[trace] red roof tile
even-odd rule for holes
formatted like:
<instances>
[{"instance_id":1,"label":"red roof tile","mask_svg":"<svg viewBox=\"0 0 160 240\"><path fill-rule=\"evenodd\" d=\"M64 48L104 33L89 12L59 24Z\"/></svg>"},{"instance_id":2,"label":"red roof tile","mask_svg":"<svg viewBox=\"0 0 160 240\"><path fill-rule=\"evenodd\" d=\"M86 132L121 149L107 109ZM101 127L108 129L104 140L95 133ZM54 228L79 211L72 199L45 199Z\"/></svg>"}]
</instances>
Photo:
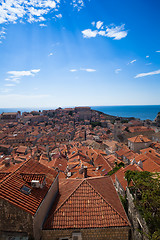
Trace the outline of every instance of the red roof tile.
<instances>
[{"instance_id":1,"label":"red roof tile","mask_svg":"<svg viewBox=\"0 0 160 240\"><path fill-rule=\"evenodd\" d=\"M90 178L83 180L73 180L67 179L60 183L59 196L54 204L50 214L46 221L44 225L44 229L52 229L83 228L93 228L126 226L130 225L127 217L112 182L109 177L102 177L98 178Z\"/></svg>"},{"instance_id":2,"label":"red roof tile","mask_svg":"<svg viewBox=\"0 0 160 240\"><path fill-rule=\"evenodd\" d=\"M8 175L5 179L1 181L0 186L0 198L4 199L9 202L15 205L32 214L33 215L35 214L40 204L44 198L52 184L57 175L57 172L42 165L37 161L33 160L28 160L22 165L14 172ZM41 189L42 188L35 189L37 188L32 188L30 183L31 179L35 176L36 179L40 179L44 178L44 174L46 177L45 182L46 180L46 182L45 186ZM24 194L21 190L23 186L25 186L32 190L31 191L29 195Z\"/></svg>"},{"instance_id":3,"label":"red roof tile","mask_svg":"<svg viewBox=\"0 0 160 240\"><path fill-rule=\"evenodd\" d=\"M146 159L143 163L143 169L144 171L155 172L160 172L160 165L157 164L157 163L150 159Z\"/></svg>"},{"instance_id":4,"label":"red roof tile","mask_svg":"<svg viewBox=\"0 0 160 240\"><path fill-rule=\"evenodd\" d=\"M95 161L94 160L94 164L97 168L98 166L101 167L99 170L103 176L104 175L106 174L113 169L110 163L100 154L98 154L98 155Z\"/></svg>"},{"instance_id":5,"label":"red roof tile","mask_svg":"<svg viewBox=\"0 0 160 240\"><path fill-rule=\"evenodd\" d=\"M142 143L151 142L151 140L146 137L142 135L140 135L127 139L130 141L136 143Z\"/></svg>"},{"instance_id":6,"label":"red roof tile","mask_svg":"<svg viewBox=\"0 0 160 240\"><path fill-rule=\"evenodd\" d=\"M116 172L115 175L120 183L124 190L126 190L127 184L127 180L125 178L125 173L127 170L134 171L143 171L140 167L135 164L131 165L129 165L124 168L123 167Z\"/></svg>"}]
</instances>

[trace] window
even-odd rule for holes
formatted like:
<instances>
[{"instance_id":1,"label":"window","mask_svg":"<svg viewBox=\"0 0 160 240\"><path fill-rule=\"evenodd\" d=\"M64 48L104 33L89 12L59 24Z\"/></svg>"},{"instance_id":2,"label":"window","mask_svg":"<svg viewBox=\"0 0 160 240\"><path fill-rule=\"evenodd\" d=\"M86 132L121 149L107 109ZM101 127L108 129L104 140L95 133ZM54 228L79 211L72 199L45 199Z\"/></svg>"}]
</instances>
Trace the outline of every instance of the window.
<instances>
[{"instance_id":1,"label":"window","mask_svg":"<svg viewBox=\"0 0 160 240\"><path fill-rule=\"evenodd\" d=\"M72 233L72 240L82 240L82 238L81 233Z\"/></svg>"},{"instance_id":2,"label":"window","mask_svg":"<svg viewBox=\"0 0 160 240\"><path fill-rule=\"evenodd\" d=\"M24 185L21 189L21 192L27 195L29 195L31 191L31 189Z\"/></svg>"},{"instance_id":3,"label":"window","mask_svg":"<svg viewBox=\"0 0 160 240\"><path fill-rule=\"evenodd\" d=\"M78 236L73 236L72 240L73 239L74 240L78 240Z\"/></svg>"},{"instance_id":4,"label":"window","mask_svg":"<svg viewBox=\"0 0 160 240\"><path fill-rule=\"evenodd\" d=\"M64 238L59 238L59 240L69 240L69 238L67 237L62 237Z\"/></svg>"}]
</instances>

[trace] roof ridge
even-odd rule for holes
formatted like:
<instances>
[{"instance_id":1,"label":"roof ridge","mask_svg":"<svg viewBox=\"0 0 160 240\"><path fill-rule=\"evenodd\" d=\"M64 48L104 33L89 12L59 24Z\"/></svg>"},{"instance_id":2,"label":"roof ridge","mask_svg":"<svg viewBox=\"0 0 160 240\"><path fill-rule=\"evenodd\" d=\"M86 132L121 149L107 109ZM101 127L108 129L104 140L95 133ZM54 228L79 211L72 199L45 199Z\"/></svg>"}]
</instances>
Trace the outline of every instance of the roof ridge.
<instances>
[{"instance_id":1,"label":"roof ridge","mask_svg":"<svg viewBox=\"0 0 160 240\"><path fill-rule=\"evenodd\" d=\"M160 165L149 157L147 156L148 157L144 162L147 160L149 160L153 162L155 164L160 167Z\"/></svg>"},{"instance_id":2,"label":"roof ridge","mask_svg":"<svg viewBox=\"0 0 160 240\"><path fill-rule=\"evenodd\" d=\"M91 184L87 182L89 186L90 185L93 189L94 190L95 190L98 195L112 208L127 224L129 223L125 220L123 216L121 216L121 215L110 203L106 200L105 200L103 196L98 192L97 191ZM117 193L116 190L115 192ZM87 179L86 178L86 180L87 180ZM112 182L112 184L113 184L113 183ZM120 202L121 204L121 201Z\"/></svg>"},{"instance_id":3,"label":"roof ridge","mask_svg":"<svg viewBox=\"0 0 160 240\"><path fill-rule=\"evenodd\" d=\"M82 179L84 180L81 180L80 184L78 184L78 185L70 195L65 199L55 211L54 214L61 208L64 203L65 205L65 203L74 193L84 181L86 179Z\"/></svg>"},{"instance_id":4,"label":"roof ridge","mask_svg":"<svg viewBox=\"0 0 160 240\"><path fill-rule=\"evenodd\" d=\"M8 173L8 177L7 175L6 178L0 182L0 185L10 177L14 174L18 172L18 170L22 167L29 161L32 159L33 161L33 158L30 158L27 160L13 172L12 171L9 175Z\"/></svg>"},{"instance_id":5,"label":"roof ridge","mask_svg":"<svg viewBox=\"0 0 160 240\"><path fill-rule=\"evenodd\" d=\"M44 173L26 173L22 172L22 173L19 174L21 175L47 175Z\"/></svg>"},{"instance_id":6,"label":"roof ridge","mask_svg":"<svg viewBox=\"0 0 160 240\"><path fill-rule=\"evenodd\" d=\"M109 165L110 168L112 168L109 161L107 160L109 159L105 159L103 155L100 153L100 154L105 162Z\"/></svg>"}]
</instances>

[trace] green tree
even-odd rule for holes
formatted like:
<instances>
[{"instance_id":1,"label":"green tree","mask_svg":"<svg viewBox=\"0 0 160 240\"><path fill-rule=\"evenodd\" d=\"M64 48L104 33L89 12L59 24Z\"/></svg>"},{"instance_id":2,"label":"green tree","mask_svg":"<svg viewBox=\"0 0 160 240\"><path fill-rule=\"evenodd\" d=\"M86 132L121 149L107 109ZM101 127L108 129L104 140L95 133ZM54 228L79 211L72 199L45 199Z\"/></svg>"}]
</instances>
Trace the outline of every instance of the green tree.
<instances>
[{"instance_id":1,"label":"green tree","mask_svg":"<svg viewBox=\"0 0 160 240\"><path fill-rule=\"evenodd\" d=\"M126 180L127 178L128 186L132 179L133 185L130 189L131 193L135 193L132 195L136 196L134 202L136 207L139 211L142 216L145 220L147 224L150 234L150 239L152 240L159 239L157 234L160 232L160 183L159 179L156 174L152 174L152 173L146 171L142 172L134 171L126 171L125 176Z\"/></svg>"}]
</instances>

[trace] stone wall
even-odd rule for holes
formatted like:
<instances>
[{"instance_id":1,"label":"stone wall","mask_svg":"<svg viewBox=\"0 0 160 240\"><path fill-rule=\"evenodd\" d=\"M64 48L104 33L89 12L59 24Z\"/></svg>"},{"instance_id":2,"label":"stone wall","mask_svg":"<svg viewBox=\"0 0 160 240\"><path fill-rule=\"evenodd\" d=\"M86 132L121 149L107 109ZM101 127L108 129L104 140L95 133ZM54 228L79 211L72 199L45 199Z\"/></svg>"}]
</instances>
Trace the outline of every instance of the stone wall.
<instances>
[{"instance_id":1,"label":"stone wall","mask_svg":"<svg viewBox=\"0 0 160 240\"><path fill-rule=\"evenodd\" d=\"M49 190L47 194L40 205L34 217L33 225L34 227L34 236L35 240L39 240L41 236L42 224L43 226L44 221L48 214L50 210L57 195L59 188L58 174L57 176Z\"/></svg>"},{"instance_id":2,"label":"stone wall","mask_svg":"<svg viewBox=\"0 0 160 240\"><path fill-rule=\"evenodd\" d=\"M114 227L112 228L104 228L86 229L81 229L77 230L73 229L63 230L43 230L42 236L42 240L58 240L63 237L63 238L67 237L70 239L72 239L72 233L76 232L80 232L82 235L82 240L123 240L128 240L129 238L130 227L120 227L114 228Z\"/></svg>"},{"instance_id":3,"label":"stone wall","mask_svg":"<svg viewBox=\"0 0 160 240\"><path fill-rule=\"evenodd\" d=\"M151 144L151 142L143 143L144 142L140 143L137 143L129 141L128 142L128 147L135 152L138 152L139 153L141 149L148 148Z\"/></svg>"},{"instance_id":4,"label":"stone wall","mask_svg":"<svg viewBox=\"0 0 160 240\"><path fill-rule=\"evenodd\" d=\"M58 177L59 176L57 176L49 190L47 194L40 205L35 215L36 216L33 216L22 209L2 199L0 199L0 235L6 236L6 240L9 233L10 236L14 236L16 237L18 233L21 233L21 235L25 235L34 237L35 240L39 240L41 236L41 232L43 223L54 201L57 194L59 188ZM1 236L0 239L1 240Z\"/></svg>"},{"instance_id":5,"label":"stone wall","mask_svg":"<svg viewBox=\"0 0 160 240\"><path fill-rule=\"evenodd\" d=\"M115 184L117 192L122 196L125 197L125 191L122 186L117 177L115 173Z\"/></svg>"},{"instance_id":6,"label":"stone wall","mask_svg":"<svg viewBox=\"0 0 160 240\"><path fill-rule=\"evenodd\" d=\"M126 193L127 191L128 207L128 216L132 226L133 227L132 232L132 239L135 240L148 240L147 234L149 233L147 225L145 221L139 213L139 212L136 208L133 201L134 201L134 199L130 192L128 188L127 189Z\"/></svg>"},{"instance_id":7,"label":"stone wall","mask_svg":"<svg viewBox=\"0 0 160 240\"><path fill-rule=\"evenodd\" d=\"M152 130L148 131L142 131L130 133L125 133L125 135L126 139L134 137L138 135L142 135L148 137L146 138L152 139L152 135L156 133Z\"/></svg>"},{"instance_id":8,"label":"stone wall","mask_svg":"<svg viewBox=\"0 0 160 240\"><path fill-rule=\"evenodd\" d=\"M27 233L27 235L33 235L33 222L32 215L26 212L12 204L2 199L0 199L0 235L2 231L11 232L20 232Z\"/></svg>"}]
</instances>

